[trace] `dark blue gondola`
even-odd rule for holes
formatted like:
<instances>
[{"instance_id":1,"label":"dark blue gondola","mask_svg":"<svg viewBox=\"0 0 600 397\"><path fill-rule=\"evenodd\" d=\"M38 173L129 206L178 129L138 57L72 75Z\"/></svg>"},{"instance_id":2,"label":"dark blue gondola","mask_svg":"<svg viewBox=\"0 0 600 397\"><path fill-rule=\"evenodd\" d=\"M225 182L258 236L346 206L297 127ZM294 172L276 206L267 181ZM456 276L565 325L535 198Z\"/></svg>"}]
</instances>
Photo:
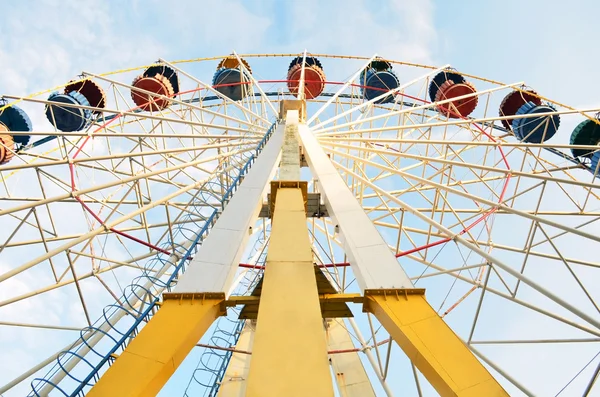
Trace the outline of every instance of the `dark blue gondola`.
<instances>
[{"instance_id":1,"label":"dark blue gondola","mask_svg":"<svg viewBox=\"0 0 600 397\"><path fill-rule=\"evenodd\" d=\"M370 65L361 72L360 77L361 92L365 100L371 100L380 96L385 93L395 89L399 86L399 79L393 71L390 63L381 59L376 59L370 63ZM374 102L378 104L393 102L394 96L390 94Z\"/></svg>"},{"instance_id":2,"label":"dark blue gondola","mask_svg":"<svg viewBox=\"0 0 600 397\"><path fill-rule=\"evenodd\" d=\"M531 143L541 143L552 138L558 130L560 123L560 119L559 115L543 116L533 116L536 114L549 113L557 111L552 105L537 105L533 102L527 102L517 111L516 115L530 115L533 117L517 118L512 121L512 127L515 135L520 141Z\"/></svg>"},{"instance_id":3,"label":"dark blue gondola","mask_svg":"<svg viewBox=\"0 0 600 397\"><path fill-rule=\"evenodd\" d=\"M91 119L92 114L91 110L73 107L67 105L86 106L90 106L89 102L84 95L76 91L72 91L67 94L54 93L49 96L48 100L54 102L62 103L66 106L62 106L55 104L46 105L45 114L52 125L57 129L64 132L70 132L79 131L83 129L87 126Z\"/></svg>"},{"instance_id":4,"label":"dark blue gondola","mask_svg":"<svg viewBox=\"0 0 600 397\"><path fill-rule=\"evenodd\" d=\"M212 82L214 89L227 97L235 101L242 100L249 92L248 83L250 80L246 73L238 68L221 68L216 71Z\"/></svg>"},{"instance_id":5,"label":"dark blue gondola","mask_svg":"<svg viewBox=\"0 0 600 397\"><path fill-rule=\"evenodd\" d=\"M20 108L13 105L0 112L0 123L4 125L9 131L27 132L32 130L32 122L26 113ZM30 135L14 135L13 139L16 144L20 146L24 146L28 144L30 140ZM2 105L0 102L0 108Z\"/></svg>"}]
</instances>

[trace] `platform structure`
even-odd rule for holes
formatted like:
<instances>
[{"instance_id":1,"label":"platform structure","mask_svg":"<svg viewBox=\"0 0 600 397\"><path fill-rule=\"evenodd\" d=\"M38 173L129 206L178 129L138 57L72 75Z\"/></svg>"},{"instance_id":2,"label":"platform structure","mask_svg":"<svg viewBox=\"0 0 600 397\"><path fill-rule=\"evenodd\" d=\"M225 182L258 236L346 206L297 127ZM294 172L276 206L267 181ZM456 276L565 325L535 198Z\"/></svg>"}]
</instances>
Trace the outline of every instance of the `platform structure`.
<instances>
[{"instance_id":1,"label":"platform structure","mask_svg":"<svg viewBox=\"0 0 600 397\"><path fill-rule=\"evenodd\" d=\"M427 302L424 289L415 288L386 243L335 168L307 126L301 80L299 100L282 102L279 125L250 171L225 209L174 290L164 294L161 307L90 391L89 396L152 396L157 394L214 321L231 306L243 306L248 318L256 318L243 331L230 364L219 396L277 397L282 396L334 396L334 383L342 396L366 396L375 395L355 350L346 356L340 354L330 361L336 376L331 375L328 351L353 346L348 331L335 322L338 314L343 316L348 304L360 304L362 310L375 316L405 353L441 396L508 396L503 388ZM307 228L308 202L307 181L301 180L302 154L315 181L328 216L333 219L343 240L343 248L361 291L357 294L338 293L316 266ZM272 228L265 269L259 291L249 296L228 296L253 225L263 210L264 197L269 197L269 213L272 218Z\"/></svg>"}]
</instances>

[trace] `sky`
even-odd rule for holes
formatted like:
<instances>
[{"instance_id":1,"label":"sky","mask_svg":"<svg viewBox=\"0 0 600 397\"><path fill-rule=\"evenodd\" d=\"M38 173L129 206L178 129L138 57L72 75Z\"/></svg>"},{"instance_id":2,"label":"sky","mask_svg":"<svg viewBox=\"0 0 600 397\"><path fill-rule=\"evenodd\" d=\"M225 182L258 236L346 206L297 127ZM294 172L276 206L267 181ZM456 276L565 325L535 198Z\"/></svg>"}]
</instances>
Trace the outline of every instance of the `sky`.
<instances>
[{"instance_id":1,"label":"sky","mask_svg":"<svg viewBox=\"0 0 600 397\"><path fill-rule=\"evenodd\" d=\"M546 96L576 107L600 106L599 84L597 74L600 55L596 50L600 29L596 20L600 12L600 3L594 0L564 1L433 1L429 0L335 1L310 0L298 1L257 0L253 1L181 1L169 3L152 0L126 2L114 0L28 0L18 1L0 0L0 61L2 65L0 76L0 94L24 95L62 84L84 70L99 73L147 64L161 58L174 60L228 54L234 49L239 53L308 52L370 56L375 53L392 59L435 65L449 64L465 72L508 83L523 81Z\"/></svg>"}]
</instances>

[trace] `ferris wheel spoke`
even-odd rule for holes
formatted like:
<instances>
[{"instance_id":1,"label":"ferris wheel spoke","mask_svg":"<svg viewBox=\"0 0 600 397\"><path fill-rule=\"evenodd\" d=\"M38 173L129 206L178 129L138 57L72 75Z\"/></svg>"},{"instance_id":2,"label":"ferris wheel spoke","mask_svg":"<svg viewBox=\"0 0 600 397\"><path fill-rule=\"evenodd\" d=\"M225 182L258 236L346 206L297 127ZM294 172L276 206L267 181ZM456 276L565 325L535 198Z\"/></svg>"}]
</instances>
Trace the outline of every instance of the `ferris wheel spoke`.
<instances>
[{"instance_id":1,"label":"ferris wheel spoke","mask_svg":"<svg viewBox=\"0 0 600 397\"><path fill-rule=\"evenodd\" d=\"M429 103L399 110L391 110L383 114L373 116L362 119L358 122L352 122L319 129L313 129L313 133L319 136L338 135L342 135L348 133L355 133L355 131L359 131L363 133L368 132L391 131L404 128L406 126L398 126L375 128L365 128L358 130L339 130L342 128L353 127L357 124L360 124L377 121L383 119L417 111L423 110L450 103L453 101L467 99L511 88L522 86L524 82L512 83L514 84L505 85L473 93L454 98L436 102ZM418 127L425 127L441 125L466 124L477 122L481 122L481 120L461 119L459 120L446 121L441 123L423 124ZM517 118L515 115L511 117Z\"/></svg>"},{"instance_id":2,"label":"ferris wheel spoke","mask_svg":"<svg viewBox=\"0 0 600 397\"><path fill-rule=\"evenodd\" d=\"M418 77L387 92L384 92L376 97L367 101L364 101L358 105L352 107L347 111L340 113L313 126L312 127L313 131L318 132L320 127L333 123L339 119L347 116L352 113L371 106L389 95L399 96L403 96L403 91L407 88L419 82L425 81L430 77L448 68L451 65L445 65L436 69L429 71L423 75ZM350 124L352 125L362 122L360 117ZM367 63L359 72L359 75L368 65ZM394 101L394 106L397 105L398 100L397 97ZM349 81L354 81L358 76L349 79ZM307 124L311 123L310 119Z\"/></svg>"},{"instance_id":3,"label":"ferris wheel spoke","mask_svg":"<svg viewBox=\"0 0 600 397\"><path fill-rule=\"evenodd\" d=\"M114 110L114 111L103 109L103 111L115 114L121 118L127 116L136 119L163 121L181 125L196 127L201 127L207 129L225 130L230 131L243 132L247 131L247 128L230 126L221 124L214 124L201 122L179 118L166 117L161 115L156 115L145 112L130 110L135 108L128 107L128 110ZM202 111L202 107L193 105L188 103L131 86L106 77L84 72L88 76L111 83L111 84L164 100L168 100L180 105L189 107L195 111ZM234 119L236 123L256 129L256 125L249 122L238 119ZM250 110L238 105L243 112L250 112ZM251 112L255 117L259 116ZM175 116L180 113L174 112ZM266 124L269 121L264 120ZM71 106L76 108L76 105Z\"/></svg>"},{"instance_id":4,"label":"ferris wheel spoke","mask_svg":"<svg viewBox=\"0 0 600 397\"><path fill-rule=\"evenodd\" d=\"M481 211L474 211L474 214L468 218L462 219L455 213L457 219L463 224L469 221L475 217L480 216ZM531 242L528 246L529 248L525 247L523 250L532 248L533 246L549 241L546 239L541 242L536 243L535 245ZM537 216L539 212L535 211L530 211L526 214ZM496 212L499 214L513 214L509 211ZM576 226L576 228L580 228L582 226L589 224L589 222L586 222L582 225ZM451 229L457 226L457 224L452 224L454 225L447 226ZM560 236L556 235L558 236L553 236L553 240ZM557 214L553 212L549 212L549 214ZM435 209L431 211L438 211ZM419 212L423 212L421 209ZM471 241L476 241L475 239ZM567 232L563 232L566 234Z\"/></svg>"},{"instance_id":5,"label":"ferris wheel spoke","mask_svg":"<svg viewBox=\"0 0 600 397\"><path fill-rule=\"evenodd\" d=\"M328 138L335 139L342 135L361 134L376 132L401 131L406 129L444 127L453 126L468 127L472 125L476 125L492 127L500 131L505 132L503 128L492 125L494 121L510 120L527 118L530 116L524 115L500 116L480 118L462 118L450 119L444 118L436 114L431 115L439 121L433 122L404 125L396 125L388 127L355 128L354 124L362 124L407 114L414 114L419 110L429 110L432 106L436 106L444 102L436 102L428 105L416 106L374 116L370 118L362 119L359 123L351 122L328 127L314 132L319 136L319 139ZM508 142L503 141L502 145L521 147L569 148L578 147L579 149L580 145L555 144L542 143ZM539 113L540 117L558 115L568 115L576 113L580 113L588 117L593 117L591 115L597 114L600 108L593 108L582 110L569 110ZM581 148L594 149L595 146L582 145ZM512 87L519 83L505 86L505 88ZM513 134L506 134L498 138L503 138ZM499 145L490 141L487 145ZM350 128L347 130L338 130L346 127ZM476 142L465 142L465 144L473 144ZM436 143L435 138L430 143Z\"/></svg>"},{"instance_id":6,"label":"ferris wheel spoke","mask_svg":"<svg viewBox=\"0 0 600 397\"><path fill-rule=\"evenodd\" d=\"M352 82L356 80L363 71L364 69L368 67L371 63L377 56L375 53L360 69L346 81L322 107L318 109L306 123L308 125L312 124L323 112L327 110L330 105L345 91L352 85Z\"/></svg>"},{"instance_id":7,"label":"ferris wheel spoke","mask_svg":"<svg viewBox=\"0 0 600 397\"><path fill-rule=\"evenodd\" d=\"M258 90L261 96L269 106L272 112L274 117L279 117L279 111L275 107L270 99L265 93L262 89L259 83L250 72L247 68L245 64L236 52L237 51L233 51L233 54L238 61L240 67L247 75L252 82L254 88Z\"/></svg>"},{"instance_id":8,"label":"ferris wheel spoke","mask_svg":"<svg viewBox=\"0 0 600 397\"><path fill-rule=\"evenodd\" d=\"M42 205L71 197L71 195L78 196L121 185L132 182L139 179L151 177L157 175L161 175L187 167L212 161L217 160L219 156L214 156L178 165L164 168L164 169L143 173L126 178L96 186L83 189L76 189L70 194L55 196L44 200L40 200L34 203L30 203L4 210L0 210L0 216L13 213ZM190 188L191 185L188 185L188 191ZM182 193L186 193L183 190Z\"/></svg>"},{"instance_id":9,"label":"ferris wheel spoke","mask_svg":"<svg viewBox=\"0 0 600 397\"><path fill-rule=\"evenodd\" d=\"M474 348L473 346L469 345L470 350L478 357L484 362L492 368L503 377L516 387L522 392L529 397L535 397L535 394L530 391L513 377L506 372L503 368L499 366L480 352L480 351Z\"/></svg>"},{"instance_id":10,"label":"ferris wheel spoke","mask_svg":"<svg viewBox=\"0 0 600 397\"><path fill-rule=\"evenodd\" d=\"M394 196L399 196L413 191L419 193L421 196L428 204L433 205L433 201L424 195L424 192L428 190L435 190L437 191L435 186L430 186L422 183L422 178L418 177L419 184L414 184L410 181L411 177L407 176L413 174L407 174L405 170L401 171L396 169L391 162L387 161L383 156L380 157L386 162L387 166L384 166L386 171L393 169L400 172L390 172L389 176L401 174L404 182L410 186L407 188L400 191L393 191ZM445 184L445 186L458 186L465 190L465 187L472 183L477 184L483 183L486 187L491 188L486 182L479 179L476 180L468 181L463 180ZM444 176L446 172L445 167L437 171L432 175L429 176L429 181L438 174ZM333 150L331 152L345 157L345 153ZM376 193L363 195L367 198L374 197ZM364 160L365 163L369 163L370 165L377 164L370 160ZM358 161L358 157L350 156L351 159ZM337 165L341 167L341 163L336 163ZM376 177L371 180L376 181ZM496 192L492 192L493 195Z\"/></svg>"},{"instance_id":11,"label":"ferris wheel spoke","mask_svg":"<svg viewBox=\"0 0 600 397\"><path fill-rule=\"evenodd\" d=\"M188 78L196 83L201 87L219 98L226 103L242 111L247 118L247 121L251 120L251 118L247 116L252 116L257 119L262 121L267 126L271 124L268 119L256 113L251 110L244 107L236 101L234 101L213 88L212 86L202 82L202 81L190 74L184 71L173 64L169 62L159 58L159 62L163 63L167 65L180 74ZM245 67L242 62L241 61L242 67Z\"/></svg>"},{"instance_id":12,"label":"ferris wheel spoke","mask_svg":"<svg viewBox=\"0 0 600 397\"><path fill-rule=\"evenodd\" d=\"M483 289L483 284L470 278L460 274L457 272L442 273L441 275L447 275L471 286L476 286L482 288L483 293L490 293L504 300L518 305L533 311L547 317L589 334L600 337L600 331L585 325L580 324L559 315L554 312L534 304L521 299L512 295L512 290L508 289L507 292L503 292L495 288L487 286ZM444 272L448 269L435 263L426 261L414 255L407 256L412 260L419 262L440 272ZM474 321L478 321L476 316ZM489 263L485 263L489 267Z\"/></svg>"},{"instance_id":13,"label":"ferris wheel spoke","mask_svg":"<svg viewBox=\"0 0 600 397\"><path fill-rule=\"evenodd\" d=\"M78 280L84 280L94 278L100 281L99 276L101 274L111 272L122 267L126 267L145 272L159 274L158 270L141 266L136 263L142 261L156 254L153 252L149 252L126 261L120 261L113 259L95 256L95 258L101 261L105 261L112 264L101 267L95 270L78 275ZM39 296L45 293L75 284L75 279L71 278L47 285L26 293L8 298L0 302L0 308L32 297ZM83 255L83 253L76 251L71 251L79 255Z\"/></svg>"},{"instance_id":14,"label":"ferris wheel spoke","mask_svg":"<svg viewBox=\"0 0 600 397\"><path fill-rule=\"evenodd\" d=\"M383 150L381 149L370 148L365 150L392 156L411 158L423 161L430 161L449 165L475 169L483 169L487 171L509 175L517 175L523 178L529 178L569 185L585 186L591 189L597 189L599 185L590 183L576 182L571 180L545 176L541 174L533 174L529 172L516 171L488 166L482 166L475 163L468 163L452 160L436 158L437 157L428 158L422 156ZM369 160L360 159L355 156L344 154L338 151L334 152L342 156L347 156L357 161L364 161L373 166L387 171L391 173L399 174L403 177L409 179L417 180L433 188L438 189L441 187L436 183L425 183L422 178L398 169L393 172L391 167L387 167ZM480 198L475 200L488 205L495 205L490 200ZM503 205L499 207L509 212L514 212L513 208L508 208ZM465 197L474 198L466 192L462 192ZM457 192L457 190L445 187L447 191ZM361 150L364 148L358 147L352 147L357 150ZM581 210L578 206L576 210Z\"/></svg>"},{"instance_id":15,"label":"ferris wheel spoke","mask_svg":"<svg viewBox=\"0 0 600 397\"><path fill-rule=\"evenodd\" d=\"M452 239L462 244L466 248L476 252L477 254L490 261L504 271L527 284L531 287L587 322L599 328L600 328L600 323L586 313L570 304L540 285L486 252L464 238L460 234L452 232L444 226L426 216L415 211L413 207L382 190L370 182L348 169L344 169L345 172L353 174L355 178L362 179L364 184L375 190L379 189L380 193L390 198L405 209L425 222L437 228L445 233L448 239ZM540 218L540 222L551 224L551 226L557 225L559 229L569 229L568 231L596 241L598 239L593 236L586 233L580 233L578 230L560 225L546 219ZM534 216L506 207L510 211L514 214L536 219ZM493 206L498 204L479 198L476 200L482 200L482 203ZM468 198L474 198L470 195L467 195ZM456 191L459 195L463 192ZM339 163L336 167L340 168ZM373 164L379 166L379 164ZM427 182L433 184L433 182Z\"/></svg>"},{"instance_id":16,"label":"ferris wheel spoke","mask_svg":"<svg viewBox=\"0 0 600 397\"><path fill-rule=\"evenodd\" d=\"M545 230L543 226L538 223L537 222L536 226L544 235L560 260L563 263L586 296L598 313L600 313L600 309L598 305L587 289L583 284L580 278L576 274L568 262L557 247L553 240L554 239L550 239L548 234Z\"/></svg>"},{"instance_id":17,"label":"ferris wheel spoke","mask_svg":"<svg viewBox=\"0 0 600 397\"><path fill-rule=\"evenodd\" d=\"M185 187L178 190L173 193L166 195L150 204L144 206L139 209L110 222L83 235L76 238L70 242L52 250L46 254L41 256L7 272L0 276L0 282L4 281L9 278L40 263L41 262L68 250L72 247L100 234L106 228L112 228L136 216L143 211L154 207L170 200L171 198L176 197L190 190L198 187L209 180L209 178L189 184Z\"/></svg>"}]
</instances>

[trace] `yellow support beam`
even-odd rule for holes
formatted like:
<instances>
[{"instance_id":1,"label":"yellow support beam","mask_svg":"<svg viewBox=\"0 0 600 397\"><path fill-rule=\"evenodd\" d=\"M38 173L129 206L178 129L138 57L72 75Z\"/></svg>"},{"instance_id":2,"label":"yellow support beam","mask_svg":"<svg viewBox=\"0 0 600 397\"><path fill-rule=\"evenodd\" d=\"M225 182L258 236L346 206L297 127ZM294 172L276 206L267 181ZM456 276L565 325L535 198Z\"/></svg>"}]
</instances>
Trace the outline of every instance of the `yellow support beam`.
<instances>
[{"instance_id":1,"label":"yellow support beam","mask_svg":"<svg viewBox=\"0 0 600 397\"><path fill-rule=\"evenodd\" d=\"M211 293L209 294L165 294L165 300L156 314L132 341L87 395L91 397L111 397L156 396L183 360L218 316L224 314L225 293Z\"/></svg>"},{"instance_id":2,"label":"yellow support beam","mask_svg":"<svg viewBox=\"0 0 600 397\"><path fill-rule=\"evenodd\" d=\"M420 290L366 290L364 310L373 313L415 365L442 397L508 397L509 395L435 311L429 304Z\"/></svg>"},{"instance_id":3,"label":"yellow support beam","mask_svg":"<svg viewBox=\"0 0 600 397\"><path fill-rule=\"evenodd\" d=\"M302 192L300 188L280 188L277 193L270 241L265 270L246 392L246 397L334 397L333 385L328 362L326 336L320 306Z\"/></svg>"},{"instance_id":4,"label":"yellow support beam","mask_svg":"<svg viewBox=\"0 0 600 397\"><path fill-rule=\"evenodd\" d=\"M254 320L246 320L245 324L235 347L236 351L231 356L230 360L218 391L217 397L244 397L245 395L248 375L250 364L251 355L246 353L252 350L255 331L255 324Z\"/></svg>"}]
</instances>

